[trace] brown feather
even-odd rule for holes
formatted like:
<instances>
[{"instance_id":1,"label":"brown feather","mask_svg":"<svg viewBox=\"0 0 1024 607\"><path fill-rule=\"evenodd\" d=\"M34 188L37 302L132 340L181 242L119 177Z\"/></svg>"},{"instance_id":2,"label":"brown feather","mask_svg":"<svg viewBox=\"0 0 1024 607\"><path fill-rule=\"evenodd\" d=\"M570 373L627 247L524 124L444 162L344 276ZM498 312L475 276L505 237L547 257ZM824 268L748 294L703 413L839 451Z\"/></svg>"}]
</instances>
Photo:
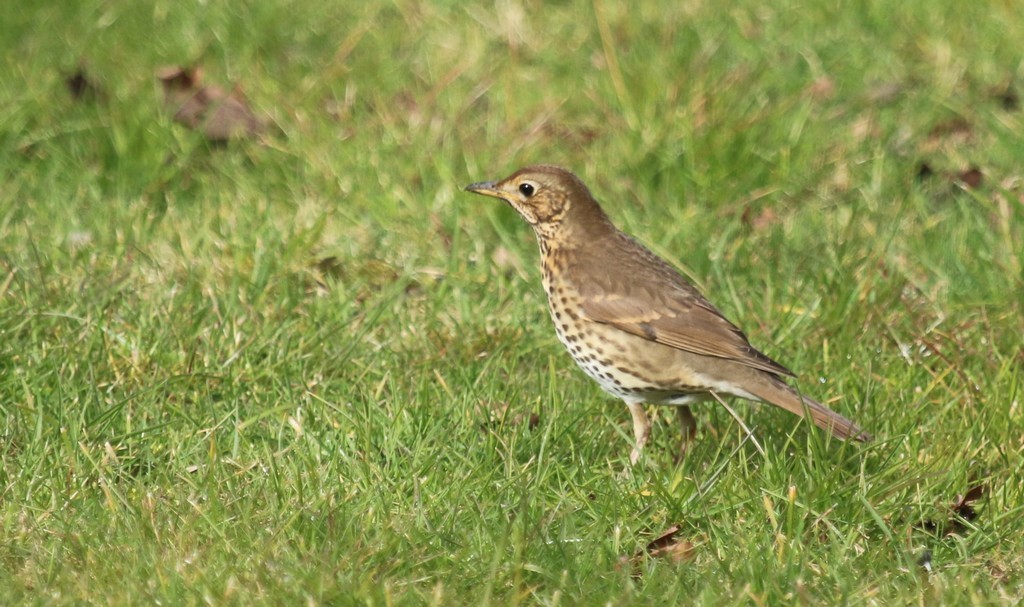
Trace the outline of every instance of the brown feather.
<instances>
[{"instance_id":1,"label":"brown feather","mask_svg":"<svg viewBox=\"0 0 1024 607\"><path fill-rule=\"evenodd\" d=\"M727 359L776 375L795 376L791 371L754 348L740 329L728 320L669 264L632 239L618 232L610 236L620 241L616 246L627 249L626 253L604 260L603 271L589 270L586 274L595 278L580 288L582 309L586 319L610 325L646 339L698 354ZM659 288L638 290L637 284L652 284ZM577 259L585 262L594 257L578 254ZM623 280L631 281L628 287Z\"/></svg>"},{"instance_id":2,"label":"brown feather","mask_svg":"<svg viewBox=\"0 0 1024 607\"><path fill-rule=\"evenodd\" d=\"M861 441L868 441L873 438L869 433L861 429L856 423L833 411L817 401L799 394L790 386L779 380L765 376L761 376L769 381L758 381L749 383L743 387L762 400L775 405L799 416L805 416L805 408L815 425L842 439L855 439Z\"/></svg>"}]
</instances>

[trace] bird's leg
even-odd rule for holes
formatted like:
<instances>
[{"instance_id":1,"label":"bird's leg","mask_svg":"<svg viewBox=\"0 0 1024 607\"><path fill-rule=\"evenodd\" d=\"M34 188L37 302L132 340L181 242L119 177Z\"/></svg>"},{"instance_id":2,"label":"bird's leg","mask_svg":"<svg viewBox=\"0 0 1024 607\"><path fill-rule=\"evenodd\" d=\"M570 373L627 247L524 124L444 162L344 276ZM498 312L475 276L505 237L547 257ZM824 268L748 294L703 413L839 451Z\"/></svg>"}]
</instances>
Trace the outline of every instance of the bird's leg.
<instances>
[{"instance_id":1,"label":"bird's leg","mask_svg":"<svg viewBox=\"0 0 1024 607\"><path fill-rule=\"evenodd\" d=\"M681 440L678 461L682 460L690 442L696 437L696 421L691 409L688 405L680 405L676 407L681 431Z\"/></svg>"},{"instance_id":2,"label":"bird's leg","mask_svg":"<svg viewBox=\"0 0 1024 607\"><path fill-rule=\"evenodd\" d=\"M626 402L632 417L635 440L635 445L630 456L630 461L631 465L635 465L639 459L641 452L649 437L651 429L651 423L645 410L643 403L635 402Z\"/></svg>"}]
</instances>

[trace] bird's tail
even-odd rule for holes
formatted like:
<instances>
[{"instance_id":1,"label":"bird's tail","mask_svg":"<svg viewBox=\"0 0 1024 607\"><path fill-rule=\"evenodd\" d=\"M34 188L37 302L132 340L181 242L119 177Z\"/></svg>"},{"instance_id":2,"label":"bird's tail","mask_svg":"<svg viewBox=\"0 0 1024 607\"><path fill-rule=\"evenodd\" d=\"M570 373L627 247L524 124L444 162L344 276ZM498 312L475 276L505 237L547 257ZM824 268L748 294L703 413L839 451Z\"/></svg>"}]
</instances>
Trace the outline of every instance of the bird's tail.
<instances>
[{"instance_id":1,"label":"bird's tail","mask_svg":"<svg viewBox=\"0 0 1024 607\"><path fill-rule=\"evenodd\" d=\"M853 439L864 442L871 440L872 436L861 428L854 422L833 411L824 405L806 396L802 396L786 383L773 377L769 380L757 382L756 386L746 387L749 391L759 398L802 417L808 415L817 426L828 431L833 435L844 440Z\"/></svg>"}]
</instances>

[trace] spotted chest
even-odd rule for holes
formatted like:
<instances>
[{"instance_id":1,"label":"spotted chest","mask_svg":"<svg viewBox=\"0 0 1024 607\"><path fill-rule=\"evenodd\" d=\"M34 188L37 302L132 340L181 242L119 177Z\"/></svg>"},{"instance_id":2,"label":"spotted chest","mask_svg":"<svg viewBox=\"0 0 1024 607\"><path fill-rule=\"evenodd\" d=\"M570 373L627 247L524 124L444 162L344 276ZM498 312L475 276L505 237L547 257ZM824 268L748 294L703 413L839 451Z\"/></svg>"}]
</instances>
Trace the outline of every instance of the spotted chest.
<instances>
[{"instance_id":1,"label":"spotted chest","mask_svg":"<svg viewBox=\"0 0 1024 607\"><path fill-rule=\"evenodd\" d=\"M558 278L560 270L545 260L543 283L547 295L550 315L558 338L580 368L606 392L620 398L628 400L640 400L655 387L622 362L629 345L615 329L582 318L579 293L573 288Z\"/></svg>"}]
</instances>

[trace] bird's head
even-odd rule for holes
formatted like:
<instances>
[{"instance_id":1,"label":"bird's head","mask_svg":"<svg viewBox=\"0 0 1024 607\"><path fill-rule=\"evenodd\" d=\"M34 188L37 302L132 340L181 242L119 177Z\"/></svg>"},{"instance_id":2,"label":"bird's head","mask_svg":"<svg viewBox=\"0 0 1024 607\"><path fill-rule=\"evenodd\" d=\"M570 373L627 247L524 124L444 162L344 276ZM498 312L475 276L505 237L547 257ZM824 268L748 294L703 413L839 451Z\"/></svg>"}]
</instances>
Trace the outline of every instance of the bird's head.
<instances>
[{"instance_id":1,"label":"bird's head","mask_svg":"<svg viewBox=\"0 0 1024 607\"><path fill-rule=\"evenodd\" d=\"M570 171L551 165L536 165L520 169L510 176L498 181L480 182L465 186L467 191L504 200L512 206L535 230L541 237L550 236L566 225L583 227L590 223L607 224L606 217L584 183Z\"/></svg>"}]
</instances>

